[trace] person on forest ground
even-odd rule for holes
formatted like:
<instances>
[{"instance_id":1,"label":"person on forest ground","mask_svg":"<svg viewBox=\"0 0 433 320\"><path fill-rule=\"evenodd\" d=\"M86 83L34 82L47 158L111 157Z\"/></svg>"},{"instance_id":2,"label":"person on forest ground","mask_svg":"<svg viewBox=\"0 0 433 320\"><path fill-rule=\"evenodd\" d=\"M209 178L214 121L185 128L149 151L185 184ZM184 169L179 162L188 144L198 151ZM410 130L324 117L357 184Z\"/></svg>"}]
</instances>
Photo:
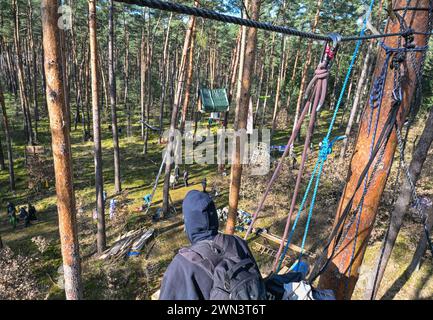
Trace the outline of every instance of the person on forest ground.
<instances>
[{"instance_id":1,"label":"person on forest ground","mask_svg":"<svg viewBox=\"0 0 433 320\"><path fill-rule=\"evenodd\" d=\"M7 211L9 222L12 226L14 230L15 229L17 224L16 208L14 204L10 202L8 202L7 207Z\"/></svg>"},{"instance_id":2,"label":"person on forest ground","mask_svg":"<svg viewBox=\"0 0 433 320\"><path fill-rule=\"evenodd\" d=\"M28 213L25 208L26 207L20 207L19 212L19 218L21 219L25 219L26 217L27 215L28 217Z\"/></svg>"},{"instance_id":3,"label":"person on forest ground","mask_svg":"<svg viewBox=\"0 0 433 320\"><path fill-rule=\"evenodd\" d=\"M30 225L29 215L25 208L23 207L21 207L19 211L19 218L23 220L24 220L24 226L27 227Z\"/></svg>"},{"instance_id":4,"label":"person on forest ground","mask_svg":"<svg viewBox=\"0 0 433 320\"><path fill-rule=\"evenodd\" d=\"M184 173L183 174L184 186L187 187L189 186L189 174L187 170L185 169Z\"/></svg>"},{"instance_id":5,"label":"person on forest ground","mask_svg":"<svg viewBox=\"0 0 433 320\"><path fill-rule=\"evenodd\" d=\"M170 177L169 182L172 189L174 190L176 185L176 180L175 175L171 174L170 173Z\"/></svg>"},{"instance_id":6,"label":"person on forest ground","mask_svg":"<svg viewBox=\"0 0 433 320\"><path fill-rule=\"evenodd\" d=\"M207 185L207 181L206 177L201 181L202 189L203 187L203 192L207 193L205 192L207 192L206 189Z\"/></svg>"},{"instance_id":7,"label":"person on forest ground","mask_svg":"<svg viewBox=\"0 0 433 320\"><path fill-rule=\"evenodd\" d=\"M26 228L30 226L31 225L30 220L30 216L31 215L27 214L24 219L24 227L26 227Z\"/></svg>"},{"instance_id":8,"label":"person on forest ground","mask_svg":"<svg viewBox=\"0 0 433 320\"><path fill-rule=\"evenodd\" d=\"M180 250L168 267L163 277L159 299L164 300L260 300L266 298L266 289L256 262L248 246L246 241L234 235L227 235L218 232L218 217L214 203L208 194L197 190L193 190L188 192L182 204L186 234L192 246Z\"/></svg>"},{"instance_id":9,"label":"person on forest ground","mask_svg":"<svg viewBox=\"0 0 433 320\"><path fill-rule=\"evenodd\" d=\"M28 203L28 210L29 220L32 221L38 220L37 216L36 215L37 212L34 206L30 203Z\"/></svg>"},{"instance_id":10,"label":"person on forest ground","mask_svg":"<svg viewBox=\"0 0 433 320\"><path fill-rule=\"evenodd\" d=\"M175 180L176 185L179 181L180 173L180 169L178 165L176 163L174 171L175 179Z\"/></svg>"}]
</instances>

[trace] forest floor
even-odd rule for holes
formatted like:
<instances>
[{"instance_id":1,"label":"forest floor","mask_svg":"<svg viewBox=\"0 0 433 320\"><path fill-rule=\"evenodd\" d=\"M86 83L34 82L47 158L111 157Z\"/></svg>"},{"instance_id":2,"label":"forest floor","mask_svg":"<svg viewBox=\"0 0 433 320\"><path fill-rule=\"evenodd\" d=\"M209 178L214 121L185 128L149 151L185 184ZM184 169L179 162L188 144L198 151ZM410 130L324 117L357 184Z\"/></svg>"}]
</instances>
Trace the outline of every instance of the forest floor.
<instances>
[{"instance_id":1,"label":"forest floor","mask_svg":"<svg viewBox=\"0 0 433 320\"><path fill-rule=\"evenodd\" d=\"M216 188L220 194L215 200L217 208L227 206L229 177L217 174L216 165L189 165L190 187L179 186L169 192L177 209L177 214L168 219L153 223L150 217L161 204L162 188L162 178L159 184L151 211L145 216L139 209L143 203L142 197L151 191L160 163L163 146L159 145L155 134L150 135L148 155L142 155L143 144L139 135L139 125L133 126L134 137L126 138L125 119L121 109L119 123L124 130L120 138L121 153L122 193L114 196L111 134L107 121L103 121L102 132L103 142L104 186L108 196L106 203L107 241L109 247L121 233L143 227L157 229L157 235L144 249L142 254L115 262L99 260L95 257L96 247L96 224L92 218L94 207L94 183L93 142L82 142L82 127L72 131L72 149L80 247L85 299L149 299L158 288L165 269L180 248L189 244L183 229L181 203L188 190L201 188L201 179L207 177L209 189ZM18 254L32 257L31 272L36 279L41 298L52 299L63 299L64 295L59 278L61 259L58 229L55 188L52 174L38 189L29 190L22 125L9 109L14 134L13 141L17 186L15 194L8 190L8 176L6 171L0 172L0 234L5 244ZM379 299L433 299L433 266L428 262L431 257L430 253L425 253L425 263L407 279L401 275L410 262L421 233L421 226L407 215L379 293ZM329 233L339 197L343 188L349 157L341 165L338 161L339 149L338 144L326 164L306 246L309 251L318 252ZM266 227L274 234L281 236L297 171L286 163L281 176L275 186L257 223L257 227ZM373 234L369 244L354 298L362 298L365 280L374 259L378 253L392 207L393 185L397 169L394 165L379 211ZM239 208L249 212L253 212L269 176L250 176L247 169L243 177ZM18 208L30 202L37 208L39 221L26 229L21 224L13 231L7 220L6 205L11 200ZM433 190L433 158L430 154L417 190L422 195L432 196ZM270 271L272 258L254 251L255 242L275 248L274 244L265 239L251 237L250 244L263 273ZM313 149L317 150L318 144L326 129L330 111L323 110L313 140ZM51 147L47 121L40 121L38 141L46 148L49 155ZM109 220L108 213L109 200L113 197L118 200L118 209L114 220ZM284 145L289 134L288 130L279 130L273 140L273 145ZM300 244L306 216L302 215L292 243ZM420 121L410 133L409 141L413 141L423 128ZM306 179L311 171L317 152L313 152L308 161ZM413 144L409 142L407 153L409 160ZM7 97L7 106L16 105L11 98ZM301 145L294 149L300 155ZM181 172L186 168L181 164Z\"/></svg>"}]
</instances>

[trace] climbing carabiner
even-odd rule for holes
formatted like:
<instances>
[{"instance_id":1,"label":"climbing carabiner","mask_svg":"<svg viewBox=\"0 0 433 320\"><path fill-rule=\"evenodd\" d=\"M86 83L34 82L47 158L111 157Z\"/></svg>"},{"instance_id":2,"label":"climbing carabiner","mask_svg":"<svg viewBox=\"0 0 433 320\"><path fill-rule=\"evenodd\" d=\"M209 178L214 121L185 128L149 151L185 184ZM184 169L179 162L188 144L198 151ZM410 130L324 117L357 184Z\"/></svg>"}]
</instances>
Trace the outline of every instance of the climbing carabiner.
<instances>
[{"instance_id":1,"label":"climbing carabiner","mask_svg":"<svg viewBox=\"0 0 433 320\"><path fill-rule=\"evenodd\" d=\"M340 34L336 33L330 33L328 34L331 39L333 43L333 50L335 51L337 50L342 38L342 36Z\"/></svg>"},{"instance_id":2,"label":"climbing carabiner","mask_svg":"<svg viewBox=\"0 0 433 320\"><path fill-rule=\"evenodd\" d=\"M322 61L326 62L328 69L330 68L337 52L341 38L342 38L340 34L336 33L330 33L329 36L332 42L332 45L329 44L329 40L326 44Z\"/></svg>"}]
</instances>

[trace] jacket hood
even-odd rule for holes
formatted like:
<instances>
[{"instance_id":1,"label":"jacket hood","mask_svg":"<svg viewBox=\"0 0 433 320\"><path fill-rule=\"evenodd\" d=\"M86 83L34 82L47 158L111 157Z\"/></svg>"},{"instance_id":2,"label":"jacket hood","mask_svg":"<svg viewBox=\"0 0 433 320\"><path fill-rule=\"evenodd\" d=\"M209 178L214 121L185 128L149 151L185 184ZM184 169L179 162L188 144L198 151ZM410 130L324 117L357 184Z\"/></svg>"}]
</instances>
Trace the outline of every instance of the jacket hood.
<instances>
[{"instance_id":1,"label":"jacket hood","mask_svg":"<svg viewBox=\"0 0 433 320\"><path fill-rule=\"evenodd\" d=\"M193 244L199 241L212 239L218 234L218 218L215 205L212 199L207 193L196 190L193 190L188 193L183 201L182 207L184 216L185 229L189 240Z\"/></svg>"}]
</instances>

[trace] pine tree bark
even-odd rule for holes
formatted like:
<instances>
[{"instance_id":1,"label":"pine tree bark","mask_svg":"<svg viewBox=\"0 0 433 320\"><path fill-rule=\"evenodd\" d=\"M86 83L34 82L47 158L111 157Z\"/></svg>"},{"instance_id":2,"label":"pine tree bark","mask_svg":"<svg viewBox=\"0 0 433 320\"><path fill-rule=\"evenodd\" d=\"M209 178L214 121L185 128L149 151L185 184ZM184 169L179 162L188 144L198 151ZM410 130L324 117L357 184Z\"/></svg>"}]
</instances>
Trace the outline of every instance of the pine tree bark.
<instances>
[{"instance_id":1,"label":"pine tree bark","mask_svg":"<svg viewBox=\"0 0 433 320\"><path fill-rule=\"evenodd\" d=\"M281 86L283 85L285 81L284 76L284 72L285 70L284 65L286 54L286 43L285 38L283 35L281 42L281 49L280 66L280 70L277 81L277 86L275 96L274 108L272 121L271 132L271 137L272 137L275 131L276 127L277 116L279 111L280 97Z\"/></svg>"},{"instance_id":2,"label":"pine tree bark","mask_svg":"<svg viewBox=\"0 0 433 320\"><path fill-rule=\"evenodd\" d=\"M167 148L166 152L170 155L166 158L164 183L163 190L163 203L162 210L165 217L169 214L169 182L172 166L174 151L174 145L175 131L177 127L178 117L178 113L180 105L182 89L185 77L185 68L188 49L190 42L192 34L192 27L194 19L190 17L188 24L184 42L177 80L172 110L169 134Z\"/></svg>"},{"instance_id":3,"label":"pine tree bark","mask_svg":"<svg viewBox=\"0 0 433 320\"><path fill-rule=\"evenodd\" d=\"M272 37L269 62L269 68L271 69L270 76L268 75L267 77L265 95L263 100L262 115L261 127L263 127L266 121L267 104L268 100L270 87L271 87L274 81L274 70L275 72L274 63L275 39L275 32L274 34L273 32Z\"/></svg>"},{"instance_id":4,"label":"pine tree bark","mask_svg":"<svg viewBox=\"0 0 433 320\"><path fill-rule=\"evenodd\" d=\"M52 146L56 184L57 203L59 222L59 228L65 285L66 299L75 300L82 298L81 270L78 238L77 233L75 198L73 187L73 174L69 126L65 125L67 109L64 103L64 97L61 51L59 45L59 29L57 25L58 15L58 0L42 0L41 9L43 46L45 59L44 63L47 76L46 96L50 121L50 126L52 138Z\"/></svg>"},{"instance_id":5,"label":"pine tree bark","mask_svg":"<svg viewBox=\"0 0 433 320\"><path fill-rule=\"evenodd\" d=\"M34 145L34 137L33 133L31 117L26 89L24 76L23 65L20 41L19 28L19 14L17 0L12 0L12 9L14 17L14 43L16 56L17 70L18 83L20 99L23 112L24 116L24 121L25 133L27 140L28 145Z\"/></svg>"},{"instance_id":6,"label":"pine tree bark","mask_svg":"<svg viewBox=\"0 0 433 320\"><path fill-rule=\"evenodd\" d=\"M100 120L99 94L98 67L97 41L96 10L96 0L88 0L89 8L89 31L90 53L91 85L93 128L94 151L95 173L96 202L97 216L97 250L100 255L105 250L106 246L105 221L105 212L103 194L103 172L101 139Z\"/></svg>"},{"instance_id":7,"label":"pine tree bark","mask_svg":"<svg viewBox=\"0 0 433 320\"><path fill-rule=\"evenodd\" d=\"M118 135L117 113L116 106L116 83L114 65L114 54L113 50L114 42L114 26L113 21L114 9L113 0L110 0L109 17L109 28L108 51L108 60L109 68L108 73L109 81L110 103L112 123L113 148L114 158L114 177L115 193L121 193L121 183L120 160L119 140Z\"/></svg>"},{"instance_id":8,"label":"pine tree bark","mask_svg":"<svg viewBox=\"0 0 433 320\"><path fill-rule=\"evenodd\" d=\"M234 122L234 128L238 128L238 120L240 101L241 95L242 79L242 75L244 67L245 56L246 46L246 41L247 29L244 25L241 28L241 35L239 55L239 67L237 75L236 92L236 102ZM245 0L243 5L247 6L249 0ZM247 14L243 12L243 17L246 18Z\"/></svg>"},{"instance_id":9,"label":"pine tree bark","mask_svg":"<svg viewBox=\"0 0 433 320\"><path fill-rule=\"evenodd\" d=\"M38 139L38 131L39 111L38 98L37 75L37 60L33 32L32 24L33 18L33 11L32 4L31 0L28 0L28 30L31 59L32 73L32 83L33 103L35 126L34 135L35 133L35 141L39 140Z\"/></svg>"},{"instance_id":10,"label":"pine tree bark","mask_svg":"<svg viewBox=\"0 0 433 320\"><path fill-rule=\"evenodd\" d=\"M167 87L169 74L170 74L169 69L170 66L169 61L169 52L168 52L170 32L171 23L173 14L170 14L169 21L168 19L167 29L164 42L163 57L162 61L161 76L161 84L162 84L161 88L160 111L159 123L160 135L159 142L161 142L161 138L163 131L164 107L165 102L166 98Z\"/></svg>"},{"instance_id":11,"label":"pine tree bark","mask_svg":"<svg viewBox=\"0 0 433 320\"><path fill-rule=\"evenodd\" d=\"M293 84L295 80L297 71L297 68L299 61L300 54L300 50L296 50L297 54L296 52L295 60L292 71L292 74L287 86L288 88L287 92L288 98L287 96L286 107L288 113L290 109L290 105L293 92ZM299 47L299 46L300 42L298 45L298 49Z\"/></svg>"},{"instance_id":12,"label":"pine tree bark","mask_svg":"<svg viewBox=\"0 0 433 320\"><path fill-rule=\"evenodd\" d=\"M0 138L0 171L1 171L5 170L6 166L5 165L5 161L4 156L2 143Z\"/></svg>"},{"instance_id":13,"label":"pine tree bark","mask_svg":"<svg viewBox=\"0 0 433 320\"><path fill-rule=\"evenodd\" d=\"M145 121L146 121L145 116L145 80L146 72L145 49L145 44L146 46L144 28L143 26L142 30L140 50L140 112L141 118L140 116L141 128L141 137L144 142L145 134L145 128L146 130Z\"/></svg>"},{"instance_id":14,"label":"pine tree bark","mask_svg":"<svg viewBox=\"0 0 433 320\"><path fill-rule=\"evenodd\" d=\"M123 101L125 110L126 110L127 124L127 137L131 137L132 135L132 110L128 100L129 78L129 32L127 27L126 16L126 11L124 14L125 18L124 19L124 36L125 46L124 69L124 97Z\"/></svg>"},{"instance_id":15,"label":"pine tree bark","mask_svg":"<svg viewBox=\"0 0 433 320\"><path fill-rule=\"evenodd\" d=\"M333 253L336 244L334 240L328 249L329 264L325 271L320 278L319 286L322 288L333 289L338 299L350 298L352 294L359 276L359 271L375 219L380 200L385 186L397 143L396 132L392 131L384 150L383 157L380 167L377 171L363 202L362 209L362 215L358 215L360 221L349 226L347 221L342 227L348 227L347 236L342 239L338 249ZM356 190L359 179L370 156L369 149L371 142L371 135L369 135L369 112L364 112L361 122L358 137L350 166L348 179L337 210L334 225L338 220L353 194L355 195L351 208L357 208L362 198L363 188ZM404 80L402 84L403 100L397 116L397 126L401 128L406 118L415 90L415 73L411 63L403 63L401 66ZM394 81L391 70L384 86L385 94L381 108L377 133L381 132L388 116L393 106L393 101L391 93L394 87ZM422 10L412 10L407 13L405 20L408 26L418 32L427 32L428 11ZM380 74L385 57L384 50L380 50L379 58L374 74L376 78ZM388 20L387 31L391 33L400 31L400 22ZM414 37L416 46L424 46L426 42L426 36L417 34ZM392 47L398 46L396 37L384 39L385 45ZM423 0L416 3L417 7L429 7L429 0ZM394 1L394 7L404 7L407 3L403 0ZM414 59L419 63L421 53L417 52ZM375 162L374 160L368 174L371 175ZM368 101L365 108L370 108ZM354 239L356 239L356 247L354 248Z\"/></svg>"},{"instance_id":16,"label":"pine tree bark","mask_svg":"<svg viewBox=\"0 0 433 320\"><path fill-rule=\"evenodd\" d=\"M2 117L3 129L5 133L6 142L7 148L8 166L9 174L9 187L11 191L15 191L15 178L14 169L13 152L12 147L11 134L6 108L5 101L3 93L3 90L0 82L0 106L2 110Z\"/></svg>"},{"instance_id":17,"label":"pine tree bark","mask_svg":"<svg viewBox=\"0 0 433 320\"><path fill-rule=\"evenodd\" d=\"M247 29L246 37L245 58L243 67L241 89L237 119L238 119L235 130L239 130L246 129L247 125L248 112L250 99L250 91L252 75L254 65L257 39L257 29L251 28ZM234 234L237 216L237 213L242 172L240 137L236 136L236 144L233 150L230 182L229 201L229 209L226 227L226 234ZM259 17L261 1L259 0L250 0L250 11L251 19L258 20Z\"/></svg>"},{"instance_id":18,"label":"pine tree bark","mask_svg":"<svg viewBox=\"0 0 433 320\"><path fill-rule=\"evenodd\" d=\"M360 76L358 80L356 91L349 118L347 126L345 132L346 137L349 137L352 130L353 125L360 101L361 95L364 88L370 61L370 57L373 50L373 46L374 42L372 40L368 46L366 55L365 56ZM343 161L348 147L348 139L344 139L342 148L341 148L339 161Z\"/></svg>"},{"instance_id":19,"label":"pine tree bark","mask_svg":"<svg viewBox=\"0 0 433 320\"><path fill-rule=\"evenodd\" d=\"M195 29L196 21L195 17L192 17L193 20L191 26L191 36L189 48L188 66L187 70L185 87L184 89L185 93L182 110L181 127L181 132L185 131L184 130L187 113L190 98L190 94L193 72L193 65L194 49L194 45ZM198 7L199 5L198 1L194 1L194 7Z\"/></svg>"},{"instance_id":20,"label":"pine tree bark","mask_svg":"<svg viewBox=\"0 0 433 320\"><path fill-rule=\"evenodd\" d=\"M312 51L312 41L309 41L308 43L305 62L301 77L300 88L296 107L294 123L294 129L299 118L301 105L304 98L304 94L308 73L308 69L311 65ZM312 25L311 32L315 32L318 24L323 0L318 0L316 6L316 13ZM300 135L298 133L298 138Z\"/></svg>"}]
</instances>

